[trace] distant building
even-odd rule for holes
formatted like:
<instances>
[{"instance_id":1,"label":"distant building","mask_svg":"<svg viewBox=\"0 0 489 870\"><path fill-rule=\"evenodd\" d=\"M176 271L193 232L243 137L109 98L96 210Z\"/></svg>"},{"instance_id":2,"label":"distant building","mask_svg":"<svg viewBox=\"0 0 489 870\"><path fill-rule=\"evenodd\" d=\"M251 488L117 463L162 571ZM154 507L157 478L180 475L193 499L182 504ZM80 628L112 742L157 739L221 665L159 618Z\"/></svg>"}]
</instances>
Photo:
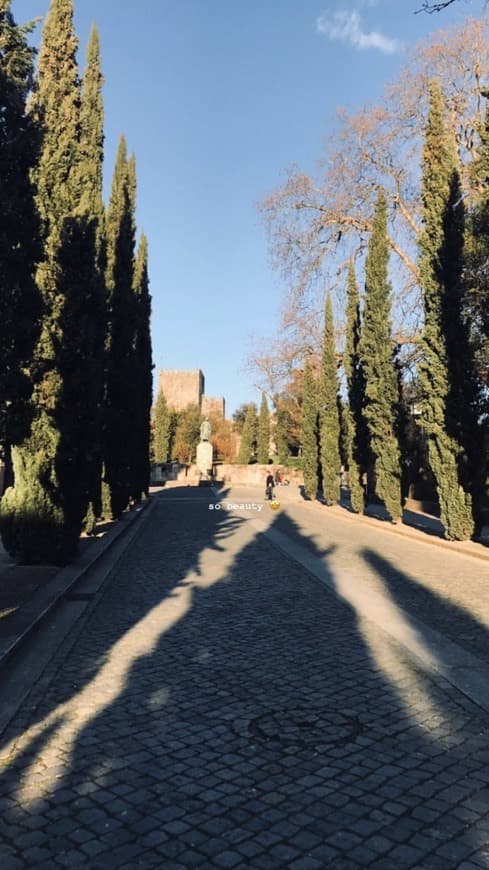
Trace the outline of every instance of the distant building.
<instances>
[{"instance_id":1,"label":"distant building","mask_svg":"<svg viewBox=\"0 0 489 870\"><path fill-rule=\"evenodd\" d=\"M196 370L160 370L159 379L159 389L165 396L168 406L177 411L183 410L189 405L198 405L204 416L212 415L225 417L225 398L204 396L205 380L202 370Z\"/></svg>"},{"instance_id":2,"label":"distant building","mask_svg":"<svg viewBox=\"0 0 489 870\"><path fill-rule=\"evenodd\" d=\"M204 416L218 416L225 418L225 397L211 397L202 395L201 402L201 411Z\"/></svg>"},{"instance_id":3,"label":"distant building","mask_svg":"<svg viewBox=\"0 0 489 870\"><path fill-rule=\"evenodd\" d=\"M177 411L181 411L191 404L201 406L201 401L205 382L203 372L199 369L190 371L178 370L161 370L159 377L159 390L164 393L168 406Z\"/></svg>"}]
</instances>

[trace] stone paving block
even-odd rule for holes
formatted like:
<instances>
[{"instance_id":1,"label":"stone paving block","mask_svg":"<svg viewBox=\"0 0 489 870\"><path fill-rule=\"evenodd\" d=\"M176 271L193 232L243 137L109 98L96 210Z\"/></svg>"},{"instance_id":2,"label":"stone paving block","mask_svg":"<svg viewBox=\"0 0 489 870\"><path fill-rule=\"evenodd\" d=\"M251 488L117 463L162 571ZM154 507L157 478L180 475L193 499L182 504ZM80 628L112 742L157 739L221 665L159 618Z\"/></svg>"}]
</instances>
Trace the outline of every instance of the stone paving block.
<instances>
[{"instance_id":1,"label":"stone paving block","mask_svg":"<svg viewBox=\"0 0 489 870\"><path fill-rule=\"evenodd\" d=\"M25 866L23 861L14 855L2 855L1 858L1 862L2 870L23 870L24 866Z\"/></svg>"},{"instance_id":2,"label":"stone paving block","mask_svg":"<svg viewBox=\"0 0 489 870\"><path fill-rule=\"evenodd\" d=\"M328 594L291 559L285 559L243 519L228 529L230 517L207 514L205 501L159 503L153 517L109 579L106 590L90 608L72 639L61 647L18 716L13 768L0 776L0 838L9 835L25 864L29 848L39 848L39 865L68 866L77 856L92 870L109 867L202 868L224 867L302 870L331 867L336 870L424 868L452 870L450 863L489 866L482 843L489 840L489 829L481 818L488 810L489 778L482 769L489 760L489 717L443 680L425 675L393 640L387 641L379 629L357 621L353 606ZM38 765L36 742L42 742L44 757L60 764L57 781ZM286 535L301 541L289 515L283 512L274 520ZM315 532L328 554L328 521L323 517ZM337 715L355 723L354 734L341 731ZM387 566L394 557L391 545L376 554ZM366 564L352 539L351 565ZM378 578L390 589L389 568ZM381 548L374 534L369 549ZM270 571L280 558L280 572Z\"/></svg>"}]
</instances>

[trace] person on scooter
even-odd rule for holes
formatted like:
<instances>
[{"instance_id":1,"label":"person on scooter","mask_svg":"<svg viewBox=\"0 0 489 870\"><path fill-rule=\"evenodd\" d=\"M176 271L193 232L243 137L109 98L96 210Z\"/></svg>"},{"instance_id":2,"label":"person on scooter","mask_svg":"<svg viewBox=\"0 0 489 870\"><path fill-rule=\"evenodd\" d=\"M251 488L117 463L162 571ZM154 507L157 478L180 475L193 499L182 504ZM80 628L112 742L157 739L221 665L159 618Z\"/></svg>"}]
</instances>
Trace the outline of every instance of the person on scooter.
<instances>
[{"instance_id":1,"label":"person on scooter","mask_svg":"<svg viewBox=\"0 0 489 870\"><path fill-rule=\"evenodd\" d=\"M274 479L273 475L270 470L266 478L266 490L265 497L269 500L273 500L274 496Z\"/></svg>"}]
</instances>

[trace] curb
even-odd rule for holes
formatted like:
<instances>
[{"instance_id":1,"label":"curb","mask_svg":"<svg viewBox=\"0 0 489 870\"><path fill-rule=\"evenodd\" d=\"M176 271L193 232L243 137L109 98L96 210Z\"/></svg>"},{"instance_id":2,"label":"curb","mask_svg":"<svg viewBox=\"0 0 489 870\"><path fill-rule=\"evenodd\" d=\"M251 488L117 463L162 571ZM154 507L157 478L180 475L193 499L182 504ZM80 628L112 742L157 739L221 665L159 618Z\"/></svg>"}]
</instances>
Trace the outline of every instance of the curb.
<instances>
[{"instance_id":1,"label":"curb","mask_svg":"<svg viewBox=\"0 0 489 870\"><path fill-rule=\"evenodd\" d=\"M21 646L40 625L73 590L76 585L81 581L102 557L136 525L139 525L141 516L146 517L156 502L154 496L150 496L136 508L125 515L118 521L113 529L96 542L83 556L79 556L76 561L62 568L51 579L46 585L36 591L32 599L24 605L13 615L5 638L0 639L0 671L17 651Z\"/></svg>"},{"instance_id":2,"label":"curb","mask_svg":"<svg viewBox=\"0 0 489 870\"><path fill-rule=\"evenodd\" d=\"M452 552L456 552L483 561L489 561L489 547L481 543L477 544L471 541L463 542L445 540L424 530L418 530L406 523L393 524L388 520L381 517L370 516L363 514L357 514L337 504L327 507L318 502L302 500L296 503L306 506L310 509L323 509L333 512L335 517L363 523L399 536L412 539L424 544L434 546ZM481 550L475 549L480 547Z\"/></svg>"},{"instance_id":3,"label":"curb","mask_svg":"<svg viewBox=\"0 0 489 870\"><path fill-rule=\"evenodd\" d=\"M301 497L296 500L284 500L282 505L285 509L287 504L295 504L315 510L326 510L333 513L335 517L349 521L360 522L402 537L411 539L423 544L440 548L452 553L456 552L485 562L489 561L489 546L482 543L450 541L441 538L425 530L419 530L410 525L401 522L394 525L388 520L381 517L355 513L337 503L328 507L317 501L309 501ZM215 492L216 498L220 492Z\"/></svg>"},{"instance_id":4,"label":"curb","mask_svg":"<svg viewBox=\"0 0 489 870\"><path fill-rule=\"evenodd\" d=\"M322 558L309 553L304 545L294 541L285 534L257 519L252 519L252 524L274 547L303 568L314 582L319 581L325 590L339 601L346 603L356 614L366 618L385 634L409 653L426 674L432 678L438 675L486 712L489 712L489 665L485 662L420 619L401 606L396 606L394 613L382 607L383 597L374 590L369 594L368 601L356 603L337 586L330 571Z\"/></svg>"}]
</instances>

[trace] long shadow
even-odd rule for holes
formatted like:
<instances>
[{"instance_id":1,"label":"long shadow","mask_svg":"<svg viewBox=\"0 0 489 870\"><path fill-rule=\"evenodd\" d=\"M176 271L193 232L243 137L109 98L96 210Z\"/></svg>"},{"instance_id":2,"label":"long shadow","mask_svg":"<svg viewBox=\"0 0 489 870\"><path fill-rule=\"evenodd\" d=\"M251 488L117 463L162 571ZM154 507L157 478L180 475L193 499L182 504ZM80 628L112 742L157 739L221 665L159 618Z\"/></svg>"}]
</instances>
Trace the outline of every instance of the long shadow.
<instances>
[{"instance_id":1,"label":"long shadow","mask_svg":"<svg viewBox=\"0 0 489 870\"><path fill-rule=\"evenodd\" d=\"M361 555L379 576L395 603L405 611L433 628L485 661L489 662L489 630L466 610L417 581L415 577L404 571L379 553L371 549L363 549Z\"/></svg>"},{"instance_id":2,"label":"long shadow","mask_svg":"<svg viewBox=\"0 0 489 870\"><path fill-rule=\"evenodd\" d=\"M45 680L30 693L28 719L33 726L40 720L46 720L75 695L80 694L96 676L113 647L124 634L145 617L150 609L163 600L193 571L198 571L200 554L207 547L219 551L222 547L221 540L230 535L240 520L223 513L217 515L217 522L205 522L187 529L184 518L180 524L180 532L192 535L193 547L189 549L179 548L175 539L168 540L165 524L166 514L172 512L168 505L169 501L193 498L202 514L206 513L209 497L194 489L185 486L157 495L157 517L144 527L138 539L138 547L143 550L151 548L152 567L142 570L138 562L138 555L133 552L124 555L125 570L133 571L135 580L134 594L130 596L130 606L123 621L118 623L108 615L103 619L96 649L89 646L70 679L64 679L59 686L60 691L55 699L45 694L44 683L52 678L52 670L49 665ZM74 627L73 631L63 643L57 654L54 667L60 666L58 659L68 655L74 643L78 643L83 634L87 623L100 608L116 581L122 565L120 561L114 567L99 596L88 611ZM19 716L0 738L0 752L18 736L25 724L23 717ZM155 588L148 590L144 587L148 569L154 577L155 571L161 583ZM155 540L154 525L161 523L161 532Z\"/></svg>"},{"instance_id":3,"label":"long shadow","mask_svg":"<svg viewBox=\"0 0 489 870\"><path fill-rule=\"evenodd\" d=\"M186 489L160 513L165 519L164 539L154 519L136 543L130 559L124 564L47 691L38 711L45 719L67 698L65 687L82 671L85 688L94 668L96 681L85 698L79 691L64 708L71 725L62 736L49 734L40 748L35 726L25 747L19 739L14 762L17 774L27 774L15 791L11 780L4 791L18 802L8 805L6 819L14 827L16 855L28 862L33 831L42 860L84 861L91 867L288 867L456 868L481 845L488 829L475 827L483 814L489 778L480 758L489 758L488 718L410 664L384 671L371 648L364 624L350 605L327 592L295 561L284 557L246 519L207 509L201 513L185 501ZM321 552L284 511L270 525L327 564L327 551ZM41 789L33 759L45 765Z\"/></svg>"}]
</instances>

